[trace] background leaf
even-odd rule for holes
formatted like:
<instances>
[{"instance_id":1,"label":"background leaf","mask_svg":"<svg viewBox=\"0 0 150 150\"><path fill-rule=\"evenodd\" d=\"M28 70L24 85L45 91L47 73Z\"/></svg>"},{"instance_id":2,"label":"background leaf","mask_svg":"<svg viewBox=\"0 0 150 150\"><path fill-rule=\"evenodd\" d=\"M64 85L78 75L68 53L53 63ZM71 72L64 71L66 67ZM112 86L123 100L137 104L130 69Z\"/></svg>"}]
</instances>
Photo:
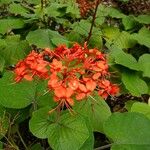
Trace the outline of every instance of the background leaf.
<instances>
[{"instance_id":1,"label":"background leaf","mask_svg":"<svg viewBox=\"0 0 150 150\"><path fill-rule=\"evenodd\" d=\"M0 97L0 104L6 107L11 108L23 108L31 104L35 97L35 94L36 88L33 82L25 81L24 81L20 83L15 83L14 78L14 77L13 73L9 72L6 72L3 77L3 78L0 79Z\"/></svg>"},{"instance_id":2,"label":"background leaf","mask_svg":"<svg viewBox=\"0 0 150 150\"><path fill-rule=\"evenodd\" d=\"M107 136L113 140L113 142L111 150L133 150L148 150L150 145L150 132L148 132L150 129L150 120L145 117L144 115L137 113L115 113L105 122L104 126L104 130Z\"/></svg>"},{"instance_id":3,"label":"background leaf","mask_svg":"<svg viewBox=\"0 0 150 150\"><path fill-rule=\"evenodd\" d=\"M148 87L145 81L140 78L137 74L128 70L127 70L123 72L122 75L122 81L126 88L132 95L137 96L141 96L143 94L147 94L148 92Z\"/></svg>"}]
</instances>

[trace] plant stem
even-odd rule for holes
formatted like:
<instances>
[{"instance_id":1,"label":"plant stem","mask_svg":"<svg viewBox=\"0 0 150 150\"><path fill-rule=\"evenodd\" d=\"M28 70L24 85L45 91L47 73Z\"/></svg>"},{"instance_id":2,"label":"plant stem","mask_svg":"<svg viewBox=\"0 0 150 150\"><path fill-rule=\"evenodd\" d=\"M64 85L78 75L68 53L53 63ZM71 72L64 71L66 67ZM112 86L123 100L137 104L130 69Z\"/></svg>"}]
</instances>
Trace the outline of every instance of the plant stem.
<instances>
[{"instance_id":1,"label":"plant stem","mask_svg":"<svg viewBox=\"0 0 150 150\"><path fill-rule=\"evenodd\" d=\"M26 150L29 150L24 141L19 131L19 129L17 129L17 133L22 143Z\"/></svg>"},{"instance_id":2,"label":"plant stem","mask_svg":"<svg viewBox=\"0 0 150 150\"><path fill-rule=\"evenodd\" d=\"M112 146L112 144L107 144L109 145L105 145L94 149L95 150L103 150Z\"/></svg>"},{"instance_id":3,"label":"plant stem","mask_svg":"<svg viewBox=\"0 0 150 150\"><path fill-rule=\"evenodd\" d=\"M92 21L89 33L88 34L87 41L86 39L87 43L88 43L92 35L92 31L94 26L94 24L96 17L97 12L99 4L100 4L100 0L97 0L96 3L95 11L94 12Z\"/></svg>"}]
</instances>

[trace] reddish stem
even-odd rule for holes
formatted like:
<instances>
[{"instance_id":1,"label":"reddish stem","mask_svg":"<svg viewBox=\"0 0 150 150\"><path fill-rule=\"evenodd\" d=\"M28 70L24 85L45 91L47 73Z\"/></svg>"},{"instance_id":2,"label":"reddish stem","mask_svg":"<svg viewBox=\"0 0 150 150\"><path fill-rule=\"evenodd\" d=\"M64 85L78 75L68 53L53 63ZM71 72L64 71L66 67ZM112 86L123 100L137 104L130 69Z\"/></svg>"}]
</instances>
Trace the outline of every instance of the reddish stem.
<instances>
[{"instance_id":1,"label":"reddish stem","mask_svg":"<svg viewBox=\"0 0 150 150\"><path fill-rule=\"evenodd\" d=\"M88 43L92 35L92 31L94 26L94 24L96 17L97 12L99 4L100 4L100 0L97 0L96 3L95 11L94 12L92 21L90 30L86 41L88 42L86 43Z\"/></svg>"}]
</instances>

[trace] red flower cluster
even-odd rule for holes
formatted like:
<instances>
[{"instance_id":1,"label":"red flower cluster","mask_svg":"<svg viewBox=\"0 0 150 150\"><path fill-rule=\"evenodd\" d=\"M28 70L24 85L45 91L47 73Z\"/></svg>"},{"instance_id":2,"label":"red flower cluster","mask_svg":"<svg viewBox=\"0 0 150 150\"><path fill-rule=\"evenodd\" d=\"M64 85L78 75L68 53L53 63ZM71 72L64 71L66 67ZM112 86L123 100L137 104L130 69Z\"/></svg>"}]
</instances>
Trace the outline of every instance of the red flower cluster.
<instances>
[{"instance_id":1,"label":"red flower cluster","mask_svg":"<svg viewBox=\"0 0 150 150\"><path fill-rule=\"evenodd\" d=\"M47 48L41 53L37 53L33 51L23 60L19 62L16 66L15 71L16 76L15 81L17 82L21 81L24 77L26 80L32 80L34 75L40 78L48 80L48 85L49 91L54 91L54 100L60 104L65 105L68 107L74 105L74 98L78 101L82 100L93 93L96 90L101 97L106 98L110 95L116 95L119 91L118 86L113 84L108 80L110 75L108 71L108 66L106 56L96 49L88 49L85 43L84 48L78 44L74 44L70 49L63 45L59 46L55 49L53 51ZM44 59L45 56L49 58L46 62Z\"/></svg>"},{"instance_id":2,"label":"red flower cluster","mask_svg":"<svg viewBox=\"0 0 150 150\"><path fill-rule=\"evenodd\" d=\"M82 17L83 17L87 16L88 12L91 12L89 11L94 10L96 4L96 0L91 0L93 1L87 0L76 0L76 1L78 4L80 9L80 13Z\"/></svg>"},{"instance_id":3,"label":"red flower cluster","mask_svg":"<svg viewBox=\"0 0 150 150\"><path fill-rule=\"evenodd\" d=\"M33 78L33 76L37 76L41 78L44 78L45 79L49 77L48 74L48 69L46 68L48 64L48 62L43 60L43 55L41 54L39 54L34 51L32 51L25 59L21 61L17 64L15 69L14 71L16 75L15 81L18 82L22 80L24 77L27 80L31 81Z\"/></svg>"}]
</instances>

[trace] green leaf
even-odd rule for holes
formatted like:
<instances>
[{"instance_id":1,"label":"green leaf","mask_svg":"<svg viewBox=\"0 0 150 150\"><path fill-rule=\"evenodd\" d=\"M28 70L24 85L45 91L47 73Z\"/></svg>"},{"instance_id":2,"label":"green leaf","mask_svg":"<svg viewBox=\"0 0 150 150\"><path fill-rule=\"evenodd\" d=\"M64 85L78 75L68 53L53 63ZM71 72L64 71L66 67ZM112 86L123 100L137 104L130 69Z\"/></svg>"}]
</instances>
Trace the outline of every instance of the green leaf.
<instances>
[{"instance_id":1,"label":"green leaf","mask_svg":"<svg viewBox=\"0 0 150 150\"><path fill-rule=\"evenodd\" d=\"M81 147L88 138L89 136L89 131L86 124L85 120L81 117L76 115L66 114L62 114L60 115L58 120L58 115L54 112L49 115L48 112L52 109L49 107L44 107L34 112L31 119L29 124L30 130L33 134L39 138L48 138L49 143L52 148L52 149L57 150L63 149L68 150L72 149L77 150Z\"/></svg>"},{"instance_id":2,"label":"green leaf","mask_svg":"<svg viewBox=\"0 0 150 150\"><path fill-rule=\"evenodd\" d=\"M138 15L140 16L133 18L140 23L145 24L150 24L150 15Z\"/></svg>"},{"instance_id":3,"label":"green leaf","mask_svg":"<svg viewBox=\"0 0 150 150\"><path fill-rule=\"evenodd\" d=\"M132 38L134 39L140 44L145 46L150 47L150 39L149 41L150 37L150 32L147 28L143 27L139 32L139 33L132 34Z\"/></svg>"},{"instance_id":4,"label":"green leaf","mask_svg":"<svg viewBox=\"0 0 150 150\"><path fill-rule=\"evenodd\" d=\"M79 33L79 34L84 36L87 37L90 30L91 24L88 20L82 20L79 22L75 22L71 27L75 33L76 32Z\"/></svg>"},{"instance_id":5,"label":"green leaf","mask_svg":"<svg viewBox=\"0 0 150 150\"><path fill-rule=\"evenodd\" d=\"M78 6L76 2L72 1L71 1L67 3L67 6L66 13L70 15L71 17L76 18L80 18L80 11Z\"/></svg>"},{"instance_id":6,"label":"green leaf","mask_svg":"<svg viewBox=\"0 0 150 150\"><path fill-rule=\"evenodd\" d=\"M5 34L7 32L11 31L13 29L19 29L24 27L24 21L21 19L0 19L0 32L1 34Z\"/></svg>"},{"instance_id":7,"label":"green leaf","mask_svg":"<svg viewBox=\"0 0 150 150\"><path fill-rule=\"evenodd\" d=\"M61 149L70 150L71 149L76 150L80 149L86 141L88 139L89 135L89 131L87 127L86 122L81 116L68 114L65 114L61 116L59 121L55 123L51 124L48 130L49 130L48 141L53 150L59 150L63 150Z\"/></svg>"},{"instance_id":8,"label":"green leaf","mask_svg":"<svg viewBox=\"0 0 150 150\"><path fill-rule=\"evenodd\" d=\"M138 63L141 71L143 71L143 76L145 77L149 77L150 79L150 54L143 54L139 59Z\"/></svg>"},{"instance_id":9,"label":"green leaf","mask_svg":"<svg viewBox=\"0 0 150 150\"><path fill-rule=\"evenodd\" d=\"M57 46L63 44L64 44L68 47L70 43L68 40L61 38L63 37L59 38L55 37L57 38L52 38L51 40L54 45Z\"/></svg>"},{"instance_id":10,"label":"green leaf","mask_svg":"<svg viewBox=\"0 0 150 150\"><path fill-rule=\"evenodd\" d=\"M150 120L143 115L142 114L130 112L131 113L116 113L111 116L105 123L104 126L104 130L106 135L113 140L111 150L149 150L150 144L150 132L148 132L150 129Z\"/></svg>"},{"instance_id":11,"label":"green leaf","mask_svg":"<svg viewBox=\"0 0 150 150\"><path fill-rule=\"evenodd\" d=\"M0 56L0 72L2 72L4 68L5 64L5 62L4 58Z\"/></svg>"},{"instance_id":12,"label":"green leaf","mask_svg":"<svg viewBox=\"0 0 150 150\"><path fill-rule=\"evenodd\" d=\"M138 101L135 100L127 100L129 101L125 102L125 108L128 110L126 111L131 111L131 108L134 103Z\"/></svg>"},{"instance_id":13,"label":"green leaf","mask_svg":"<svg viewBox=\"0 0 150 150\"><path fill-rule=\"evenodd\" d=\"M37 30L29 32L29 33L26 38L29 43L32 44L36 45L37 47L44 48L48 47L53 48L54 48L54 46L52 42L52 38L54 43L54 40L56 43L56 38L64 42L67 43L67 39L66 41L65 38L58 33L58 32L47 29L37 29Z\"/></svg>"},{"instance_id":14,"label":"green leaf","mask_svg":"<svg viewBox=\"0 0 150 150\"><path fill-rule=\"evenodd\" d=\"M56 2L52 3L51 2L50 7L49 5L46 9L46 14L51 17L55 18L58 17L63 17L61 16L65 15L65 8L67 7L66 4L60 4Z\"/></svg>"},{"instance_id":15,"label":"green leaf","mask_svg":"<svg viewBox=\"0 0 150 150\"><path fill-rule=\"evenodd\" d=\"M124 49L125 47L125 49L133 47L136 43L136 39L135 41L132 36L127 32L123 31L124 32L120 32L118 28L114 27L105 27L103 30L103 35L106 40L107 41L117 46L118 46L118 48Z\"/></svg>"},{"instance_id":16,"label":"green leaf","mask_svg":"<svg viewBox=\"0 0 150 150\"><path fill-rule=\"evenodd\" d=\"M9 125L9 120L7 116L6 117L6 112L4 107L0 105L0 139L2 139L7 132Z\"/></svg>"},{"instance_id":17,"label":"green leaf","mask_svg":"<svg viewBox=\"0 0 150 150\"><path fill-rule=\"evenodd\" d=\"M123 72L122 75L122 81L126 88L132 95L137 96L141 96L143 94L147 94L148 92L148 87L145 81L141 79L138 75L138 74L135 73L128 70L127 70Z\"/></svg>"},{"instance_id":18,"label":"green leaf","mask_svg":"<svg viewBox=\"0 0 150 150\"><path fill-rule=\"evenodd\" d=\"M29 12L29 11L20 4L13 3L9 5L9 9L8 9L10 13L12 13L16 15L16 14L20 14L22 16L27 16Z\"/></svg>"},{"instance_id":19,"label":"green leaf","mask_svg":"<svg viewBox=\"0 0 150 150\"><path fill-rule=\"evenodd\" d=\"M110 48L111 52L110 54L113 58L114 57L116 65L117 64L119 64L126 67L130 69L139 71L140 69L139 70L139 65L134 57L130 54L125 53L123 50L115 46L113 46Z\"/></svg>"},{"instance_id":20,"label":"green leaf","mask_svg":"<svg viewBox=\"0 0 150 150\"><path fill-rule=\"evenodd\" d=\"M127 16L123 18L122 19L122 23L124 26L125 30L129 30L134 28L137 24L137 22L135 21L133 16Z\"/></svg>"},{"instance_id":21,"label":"green leaf","mask_svg":"<svg viewBox=\"0 0 150 150\"><path fill-rule=\"evenodd\" d=\"M110 108L109 107L105 101L97 95L93 96L95 97L89 96L87 100L81 102L76 104L75 108L75 112L76 111L80 114L88 118L88 119L92 126L94 132L95 131L102 132L103 134L103 124L111 114Z\"/></svg>"},{"instance_id":22,"label":"green leaf","mask_svg":"<svg viewBox=\"0 0 150 150\"><path fill-rule=\"evenodd\" d=\"M32 134L39 138L43 138L41 139L47 138L49 133L48 130L49 126L53 123L55 122L55 114L53 113L52 112L51 117L48 113L51 109L51 108L47 106L48 107L45 107L41 108L34 112L33 111L32 117L29 123L29 127L31 132L32 132Z\"/></svg>"},{"instance_id":23,"label":"green leaf","mask_svg":"<svg viewBox=\"0 0 150 150\"><path fill-rule=\"evenodd\" d=\"M30 149L31 150L44 150L44 149L41 145L40 143L36 143L38 144L34 144Z\"/></svg>"},{"instance_id":24,"label":"green leaf","mask_svg":"<svg viewBox=\"0 0 150 150\"><path fill-rule=\"evenodd\" d=\"M12 36L7 36L5 40L6 46L4 48L0 49L0 53L3 58L5 59L6 65L9 65L14 64L18 62L18 60L22 59L26 56L29 51L30 48L28 42L25 40L20 40L20 36L18 35L14 35Z\"/></svg>"},{"instance_id":25,"label":"green leaf","mask_svg":"<svg viewBox=\"0 0 150 150\"><path fill-rule=\"evenodd\" d=\"M131 108L131 112L138 112L143 114L150 119L150 106L148 104L139 102L137 102L133 104Z\"/></svg>"},{"instance_id":26,"label":"green leaf","mask_svg":"<svg viewBox=\"0 0 150 150\"><path fill-rule=\"evenodd\" d=\"M35 86L33 82L23 81L20 83L15 83L14 79L13 81L14 75L10 72L6 72L2 78L0 80L0 104L4 106L4 107L13 108L23 108L31 104L35 97Z\"/></svg>"}]
</instances>

